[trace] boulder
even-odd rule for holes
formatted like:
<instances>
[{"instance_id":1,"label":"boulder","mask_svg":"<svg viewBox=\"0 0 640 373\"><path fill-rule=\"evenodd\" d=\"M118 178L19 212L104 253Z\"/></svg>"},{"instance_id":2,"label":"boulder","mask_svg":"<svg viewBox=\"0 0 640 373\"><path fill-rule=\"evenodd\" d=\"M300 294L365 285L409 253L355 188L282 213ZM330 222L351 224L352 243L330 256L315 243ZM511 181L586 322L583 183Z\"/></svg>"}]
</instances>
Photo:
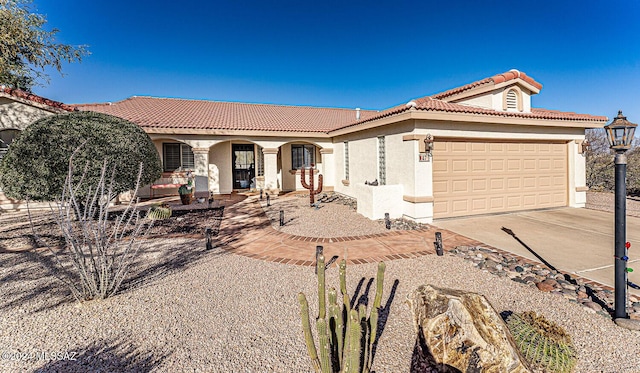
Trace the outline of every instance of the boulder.
<instances>
[{"instance_id":1,"label":"boulder","mask_svg":"<svg viewBox=\"0 0 640 373\"><path fill-rule=\"evenodd\" d=\"M423 285L409 294L407 300L413 316L418 340L422 344L422 353L429 355L425 361L430 361L437 366L426 371L496 372L531 372L530 367L519 352L506 324L483 295L458 290L441 288L428 285ZM416 354L414 349L414 360Z\"/></svg>"}]
</instances>

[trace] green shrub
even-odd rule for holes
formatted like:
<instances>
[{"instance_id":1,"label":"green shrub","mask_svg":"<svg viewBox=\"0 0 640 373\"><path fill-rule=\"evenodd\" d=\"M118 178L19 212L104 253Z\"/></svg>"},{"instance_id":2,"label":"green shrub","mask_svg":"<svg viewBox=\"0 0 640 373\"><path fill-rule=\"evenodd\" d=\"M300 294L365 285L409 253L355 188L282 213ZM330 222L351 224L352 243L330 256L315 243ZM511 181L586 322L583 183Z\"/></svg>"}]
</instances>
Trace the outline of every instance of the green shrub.
<instances>
[{"instance_id":1,"label":"green shrub","mask_svg":"<svg viewBox=\"0 0 640 373\"><path fill-rule=\"evenodd\" d=\"M78 183L82 173L86 178L76 193L81 197L85 196L89 186L95 186L99 181L102 167L105 161L116 170L113 185L113 196L135 188L140 162L144 166L139 185L147 185L161 176L161 162L157 151L150 138L139 126L124 119L104 114L89 112L74 112L69 114L57 115L40 119L32 124L14 141L0 164L0 187L9 198L43 201L52 201L60 196L67 174L71 154L75 151L73 166L78 172L74 172L74 183Z\"/></svg>"}]
</instances>

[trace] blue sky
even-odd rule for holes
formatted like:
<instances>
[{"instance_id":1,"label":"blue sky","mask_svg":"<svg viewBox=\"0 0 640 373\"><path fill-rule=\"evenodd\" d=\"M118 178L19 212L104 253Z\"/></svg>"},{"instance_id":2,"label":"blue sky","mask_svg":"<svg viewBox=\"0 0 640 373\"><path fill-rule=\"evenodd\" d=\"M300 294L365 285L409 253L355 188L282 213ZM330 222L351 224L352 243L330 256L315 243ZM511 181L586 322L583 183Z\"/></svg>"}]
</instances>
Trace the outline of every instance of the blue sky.
<instances>
[{"instance_id":1,"label":"blue sky","mask_svg":"<svg viewBox=\"0 0 640 373\"><path fill-rule=\"evenodd\" d=\"M384 109L411 99L439 92L515 68L527 73L543 85L541 93L533 97L533 106L614 117L620 108L635 123L640 123L640 2L632 0L446 1L163 1L135 0L131 1L35 0L38 11L47 15L49 26L60 28L58 39L66 44L88 44L91 54L80 64L64 65L64 78L53 70L49 86L34 88L35 93L67 103L114 102L135 95L349 108Z\"/></svg>"}]
</instances>

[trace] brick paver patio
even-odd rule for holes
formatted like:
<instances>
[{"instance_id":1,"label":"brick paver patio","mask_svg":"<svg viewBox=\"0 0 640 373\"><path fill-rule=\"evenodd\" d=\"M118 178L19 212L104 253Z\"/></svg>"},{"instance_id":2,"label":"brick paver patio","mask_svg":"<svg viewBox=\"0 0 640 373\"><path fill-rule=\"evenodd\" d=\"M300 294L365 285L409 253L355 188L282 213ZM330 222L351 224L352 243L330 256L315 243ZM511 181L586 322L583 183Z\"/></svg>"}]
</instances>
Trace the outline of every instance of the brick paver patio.
<instances>
[{"instance_id":1,"label":"brick paver patio","mask_svg":"<svg viewBox=\"0 0 640 373\"><path fill-rule=\"evenodd\" d=\"M356 264L412 258L425 255L435 254L434 243L436 230L442 233L443 245L446 250L462 245L470 246L483 245L481 243L448 231L429 226L421 230L403 231L392 231L388 233L353 237L316 238L291 235L278 231L272 227L268 218L264 213L256 197L251 197L227 206L218 237L221 248L234 253L258 259L296 265L314 265L316 246L320 245L324 247L325 258L329 259L334 256L338 256L338 260L345 258L349 264Z\"/></svg>"}]
</instances>

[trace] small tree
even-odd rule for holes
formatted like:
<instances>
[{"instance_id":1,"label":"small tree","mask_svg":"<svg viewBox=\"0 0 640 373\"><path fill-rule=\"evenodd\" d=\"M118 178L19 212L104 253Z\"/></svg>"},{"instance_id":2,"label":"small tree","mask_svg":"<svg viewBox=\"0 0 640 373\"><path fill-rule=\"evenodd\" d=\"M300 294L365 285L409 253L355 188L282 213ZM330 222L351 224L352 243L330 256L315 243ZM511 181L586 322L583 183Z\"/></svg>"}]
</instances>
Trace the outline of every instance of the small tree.
<instances>
[{"instance_id":1,"label":"small tree","mask_svg":"<svg viewBox=\"0 0 640 373\"><path fill-rule=\"evenodd\" d=\"M29 91L40 80L48 81L48 75L44 73L44 68L50 66L61 72L63 62L80 62L83 56L89 54L84 46L73 46L55 42L55 36L59 30L54 28L50 32L43 29L47 21L45 16L33 12L30 5L32 0L0 0L0 83L13 87Z\"/></svg>"},{"instance_id":2,"label":"small tree","mask_svg":"<svg viewBox=\"0 0 640 373\"><path fill-rule=\"evenodd\" d=\"M138 126L126 120L105 114L90 112L75 112L41 119L31 125L14 141L0 164L0 187L8 197L16 199L29 199L39 201L53 201L61 195L69 165L69 161L74 151L79 150L74 156L73 164L76 169L86 169L84 176L87 180L80 187L76 193L80 196L85 196L89 186L96 185L100 179L102 166L105 161L116 170L113 189L115 195L135 188L139 165L143 164L143 170L140 180L141 185L149 184L161 176L161 163L158 152L147 134ZM74 182L78 185L81 175L76 174Z\"/></svg>"},{"instance_id":3,"label":"small tree","mask_svg":"<svg viewBox=\"0 0 640 373\"><path fill-rule=\"evenodd\" d=\"M585 135L589 145L586 155L586 174L587 186L596 191L613 191L615 187L614 168L613 162L614 158L613 152L610 149L605 130L601 129L587 129ZM630 194L637 194L640 189L640 152L639 141L636 137L633 142L630 150L625 153L627 157L627 189Z\"/></svg>"}]
</instances>

